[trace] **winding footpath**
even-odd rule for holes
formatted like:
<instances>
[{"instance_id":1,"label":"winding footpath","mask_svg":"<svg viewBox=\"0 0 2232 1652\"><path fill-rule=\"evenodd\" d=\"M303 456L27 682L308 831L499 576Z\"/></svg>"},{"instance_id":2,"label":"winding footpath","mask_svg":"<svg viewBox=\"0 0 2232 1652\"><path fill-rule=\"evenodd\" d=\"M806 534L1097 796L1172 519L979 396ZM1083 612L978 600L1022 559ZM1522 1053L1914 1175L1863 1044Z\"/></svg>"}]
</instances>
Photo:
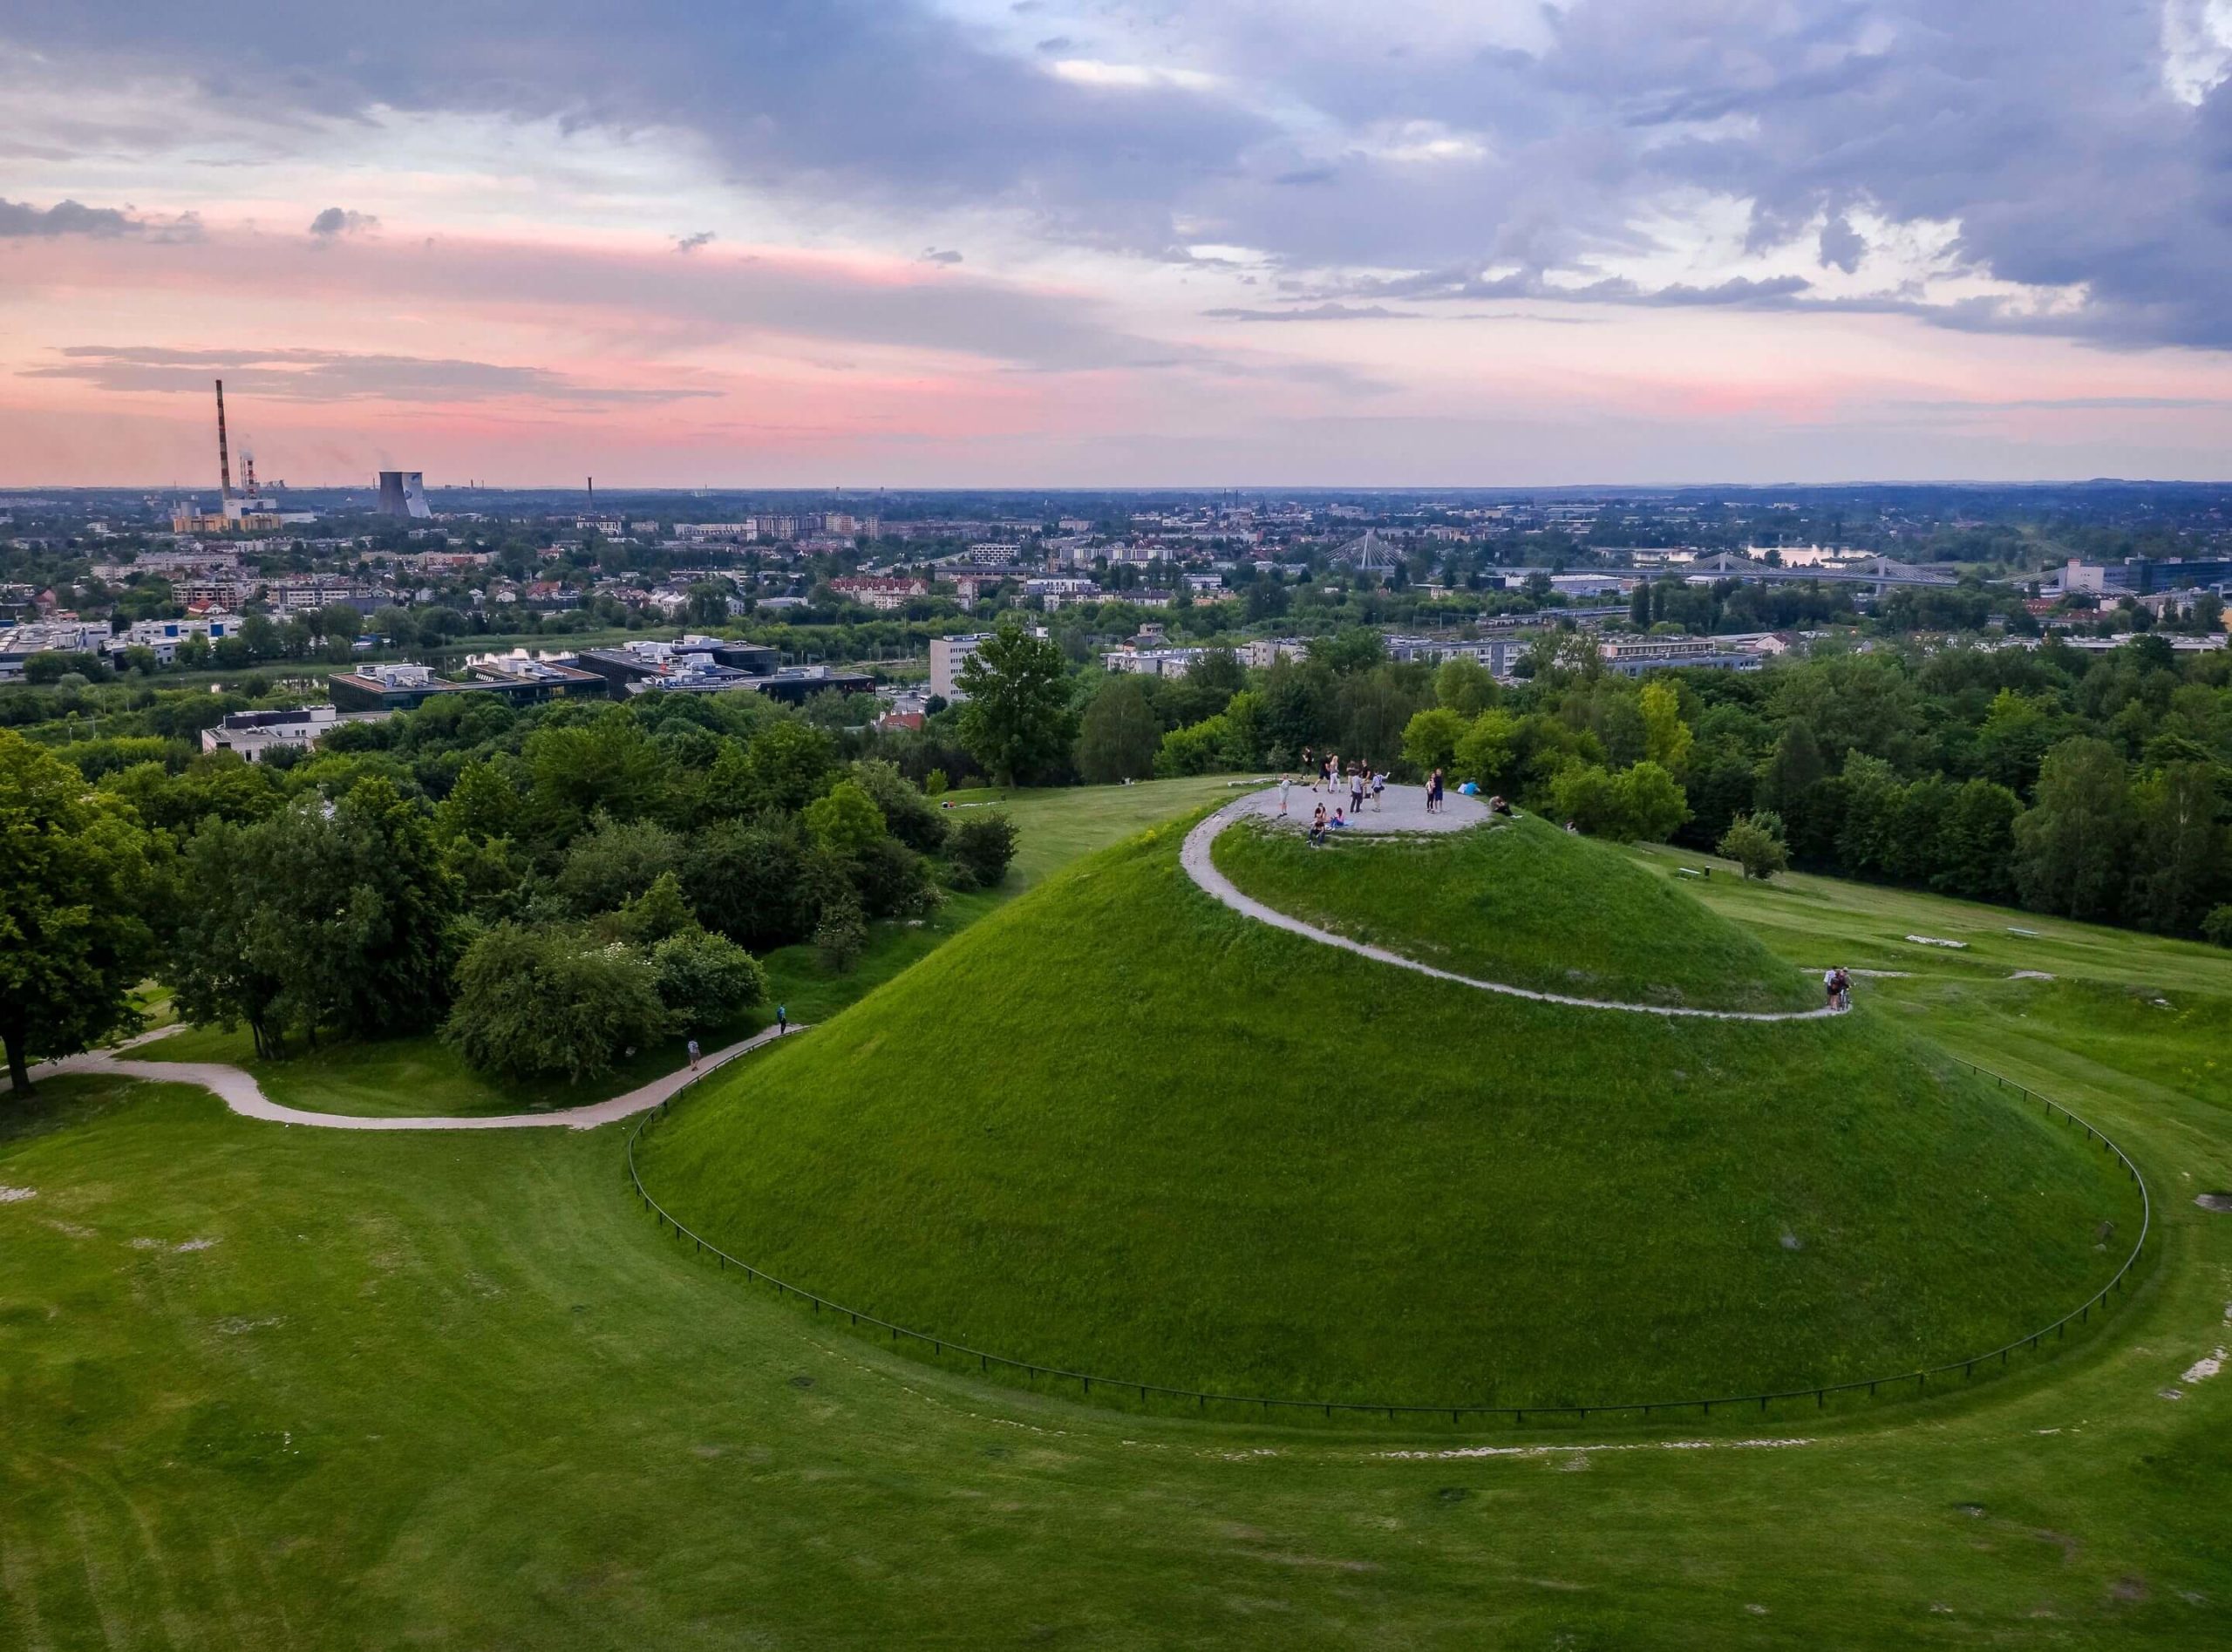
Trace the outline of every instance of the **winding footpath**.
<instances>
[{"instance_id":1,"label":"winding footpath","mask_svg":"<svg viewBox=\"0 0 2232 1652\"><path fill-rule=\"evenodd\" d=\"M136 1078L201 1085L218 1096L234 1113L269 1122L349 1131L465 1131L563 1126L582 1131L648 1112L731 1060L777 1038L779 1030L772 1027L702 1057L696 1071L684 1066L629 1091L596 1104L542 1112L480 1116L371 1117L314 1112L276 1104L267 1098L251 1074L228 1064L134 1060L110 1051L93 1051L41 1064L32 1070L33 1078L75 1073L112 1073ZM165 1029L119 1047L125 1050L176 1029ZM804 1023L793 1023L789 1031L802 1031Z\"/></svg>"},{"instance_id":2,"label":"winding footpath","mask_svg":"<svg viewBox=\"0 0 2232 1652\"><path fill-rule=\"evenodd\" d=\"M1203 819L1188 833L1181 849L1181 865L1194 883L1218 901L1244 916L1315 942L1436 979L1507 996L1579 1009L1725 1021L1768 1023L1828 1019L1836 1013L1825 1007L1795 1011L1757 1012L1667 1006L1587 998L1534 989L1453 973L1312 925L1243 894L1213 863L1212 845L1223 831L1248 816L1279 819L1276 789L1245 796ZM1408 789L1387 792L1383 811L1360 813L1349 830L1371 834L1406 832L1454 832L1487 821L1489 813L1480 799L1451 794L1442 813L1426 814L1421 798ZM1297 787L1290 807L1303 818L1310 812L1316 796Z\"/></svg>"}]
</instances>

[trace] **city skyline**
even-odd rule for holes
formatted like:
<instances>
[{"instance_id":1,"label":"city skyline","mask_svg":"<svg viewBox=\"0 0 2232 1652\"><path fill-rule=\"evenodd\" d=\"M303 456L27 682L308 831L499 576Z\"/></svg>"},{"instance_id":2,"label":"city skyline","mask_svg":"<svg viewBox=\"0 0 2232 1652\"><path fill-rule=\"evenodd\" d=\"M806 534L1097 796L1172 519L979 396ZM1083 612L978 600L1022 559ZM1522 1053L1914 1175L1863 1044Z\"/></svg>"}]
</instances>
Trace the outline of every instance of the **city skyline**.
<instances>
[{"instance_id":1,"label":"city skyline","mask_svg":"<svg viewBox=\"0 0 2232 1652\"><path fill-rule=\"evenodd\" d=\"M405 0L379 28L260 4L25 6L0 29L0 420L9 484L187 486L213 493L211 378L227 380L235 446L296 486L364 485L383 468L506 486L1517 486L2222 476L2232 426L2221 277L2232 249L2232 3L1974 5L1949 24L1916 5L1570 3L1351 10L1305 0L1177 15L1120 3L761 4L711 20L682 5L493 21Z\"/></svg>"}]
</instances>

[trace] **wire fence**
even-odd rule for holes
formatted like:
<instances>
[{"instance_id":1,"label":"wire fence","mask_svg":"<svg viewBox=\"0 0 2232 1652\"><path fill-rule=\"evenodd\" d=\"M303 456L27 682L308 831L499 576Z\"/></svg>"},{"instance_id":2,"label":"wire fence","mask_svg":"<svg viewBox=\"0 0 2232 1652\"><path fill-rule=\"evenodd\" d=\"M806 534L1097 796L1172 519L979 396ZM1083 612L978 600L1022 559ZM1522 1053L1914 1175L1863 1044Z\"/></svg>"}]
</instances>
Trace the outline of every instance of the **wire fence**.
<instances>
[{"instance_id":1,"label":"wire fence","mask_svg":"<svg viewBox=\"0 0 2232 1652\"><path fill-rule=\"evenodd\" d=\"M1926 1393L1932 1378L1972 1378L1979 1366L2006 1366L2016 1352L2035 1352L2050 1340L2064 1342L2071 1324L2087 1325L2092 1311L2122 1291L2146 1249L2151 1229L2151 1197L2143 1176L2120 1146L2070 1109L1997 1073L1956 1057L1948 1059L2039 1106L2045 1116L2079 1129L2119 1162L2140 1193L2142 1216L2137 1240L2112 1279L2076 1308L2041 1329L1976 1355L1894 1375L1753 1393L1646 1402L1526 1404L1443 1404L1288 1398L1190 1389L1105 1376L1010 1357L909 1328L828 1299L736 1258L684 1224L657 1201L644 1186L636 1164L636 1141L696 1081L640 1118L626 1141L626 1167L629 1186L664 1230L693 1243L695 1254L712 1254L722 1272L732 1268L822 1313L844 1316L852 1328L868 1327L886 1334L891 1343L922 1347L936 1356L976 1361L983 1375L997 1369L1061 1384L1077 1383L1082 1394L1190 1404L1202 1414L1212 1405L1263 1416L1295 1412L1344 1413L1398 1418L1505 1419L1523 1426L1528 1420L1630 1415L1643 1418L1756 1404L1764 1414L1773 1404L1812 1400L1825 1409L1828 1397L1883 1391Z\"/></svg>"}]
</instances>

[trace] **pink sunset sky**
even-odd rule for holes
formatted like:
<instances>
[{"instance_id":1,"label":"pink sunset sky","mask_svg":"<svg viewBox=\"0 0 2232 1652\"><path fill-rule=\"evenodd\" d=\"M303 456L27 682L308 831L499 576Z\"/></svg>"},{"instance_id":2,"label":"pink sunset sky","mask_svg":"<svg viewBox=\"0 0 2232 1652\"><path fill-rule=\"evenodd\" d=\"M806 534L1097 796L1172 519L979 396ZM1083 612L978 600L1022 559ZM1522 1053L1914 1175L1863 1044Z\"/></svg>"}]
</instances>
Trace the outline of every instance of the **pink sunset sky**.
<instances>
[{"instance_id":1,"label":"pink sunset sky","mask_svg":"<svg viewBox=\"0 0 2232 1652\"><path fill-rule=\"evenodd\" d=\"M1388 6L1254 0L1174 10L1116 0L532 8L391 4L376 22L264 4L32 3L0 21L0 485L210 483L212 377L266 477L356 485L387 466L499 485L714 486L1406 485L2223 476L2232 435L2232 0L1881 6L1817 0Z\"/></svg>"}]
</instances>

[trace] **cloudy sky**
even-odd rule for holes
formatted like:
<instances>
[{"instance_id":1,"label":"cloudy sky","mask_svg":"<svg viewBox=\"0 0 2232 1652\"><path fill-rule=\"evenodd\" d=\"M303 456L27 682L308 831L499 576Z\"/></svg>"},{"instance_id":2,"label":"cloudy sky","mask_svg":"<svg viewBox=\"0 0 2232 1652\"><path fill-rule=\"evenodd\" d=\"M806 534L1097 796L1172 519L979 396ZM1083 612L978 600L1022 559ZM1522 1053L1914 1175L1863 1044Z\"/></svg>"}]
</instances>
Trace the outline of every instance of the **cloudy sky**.
<instances>
[{"instance_id":1,"label":"cloudy sky","mask_svg":"<svg viewBox=\"0 0 2232 1652\"><path fill-rule=\"evenodd\" d=\"M381 465L520 486L597 475L609 485L1477 485L1896 478L2225 477L2232 428L2232 0L893 0L386 1L375 10L249 0L9 0L0 25L0 484L210 482L208 380L216 375L264 473L300 484L361 481Z\"/></svg>"}]
</instances>

